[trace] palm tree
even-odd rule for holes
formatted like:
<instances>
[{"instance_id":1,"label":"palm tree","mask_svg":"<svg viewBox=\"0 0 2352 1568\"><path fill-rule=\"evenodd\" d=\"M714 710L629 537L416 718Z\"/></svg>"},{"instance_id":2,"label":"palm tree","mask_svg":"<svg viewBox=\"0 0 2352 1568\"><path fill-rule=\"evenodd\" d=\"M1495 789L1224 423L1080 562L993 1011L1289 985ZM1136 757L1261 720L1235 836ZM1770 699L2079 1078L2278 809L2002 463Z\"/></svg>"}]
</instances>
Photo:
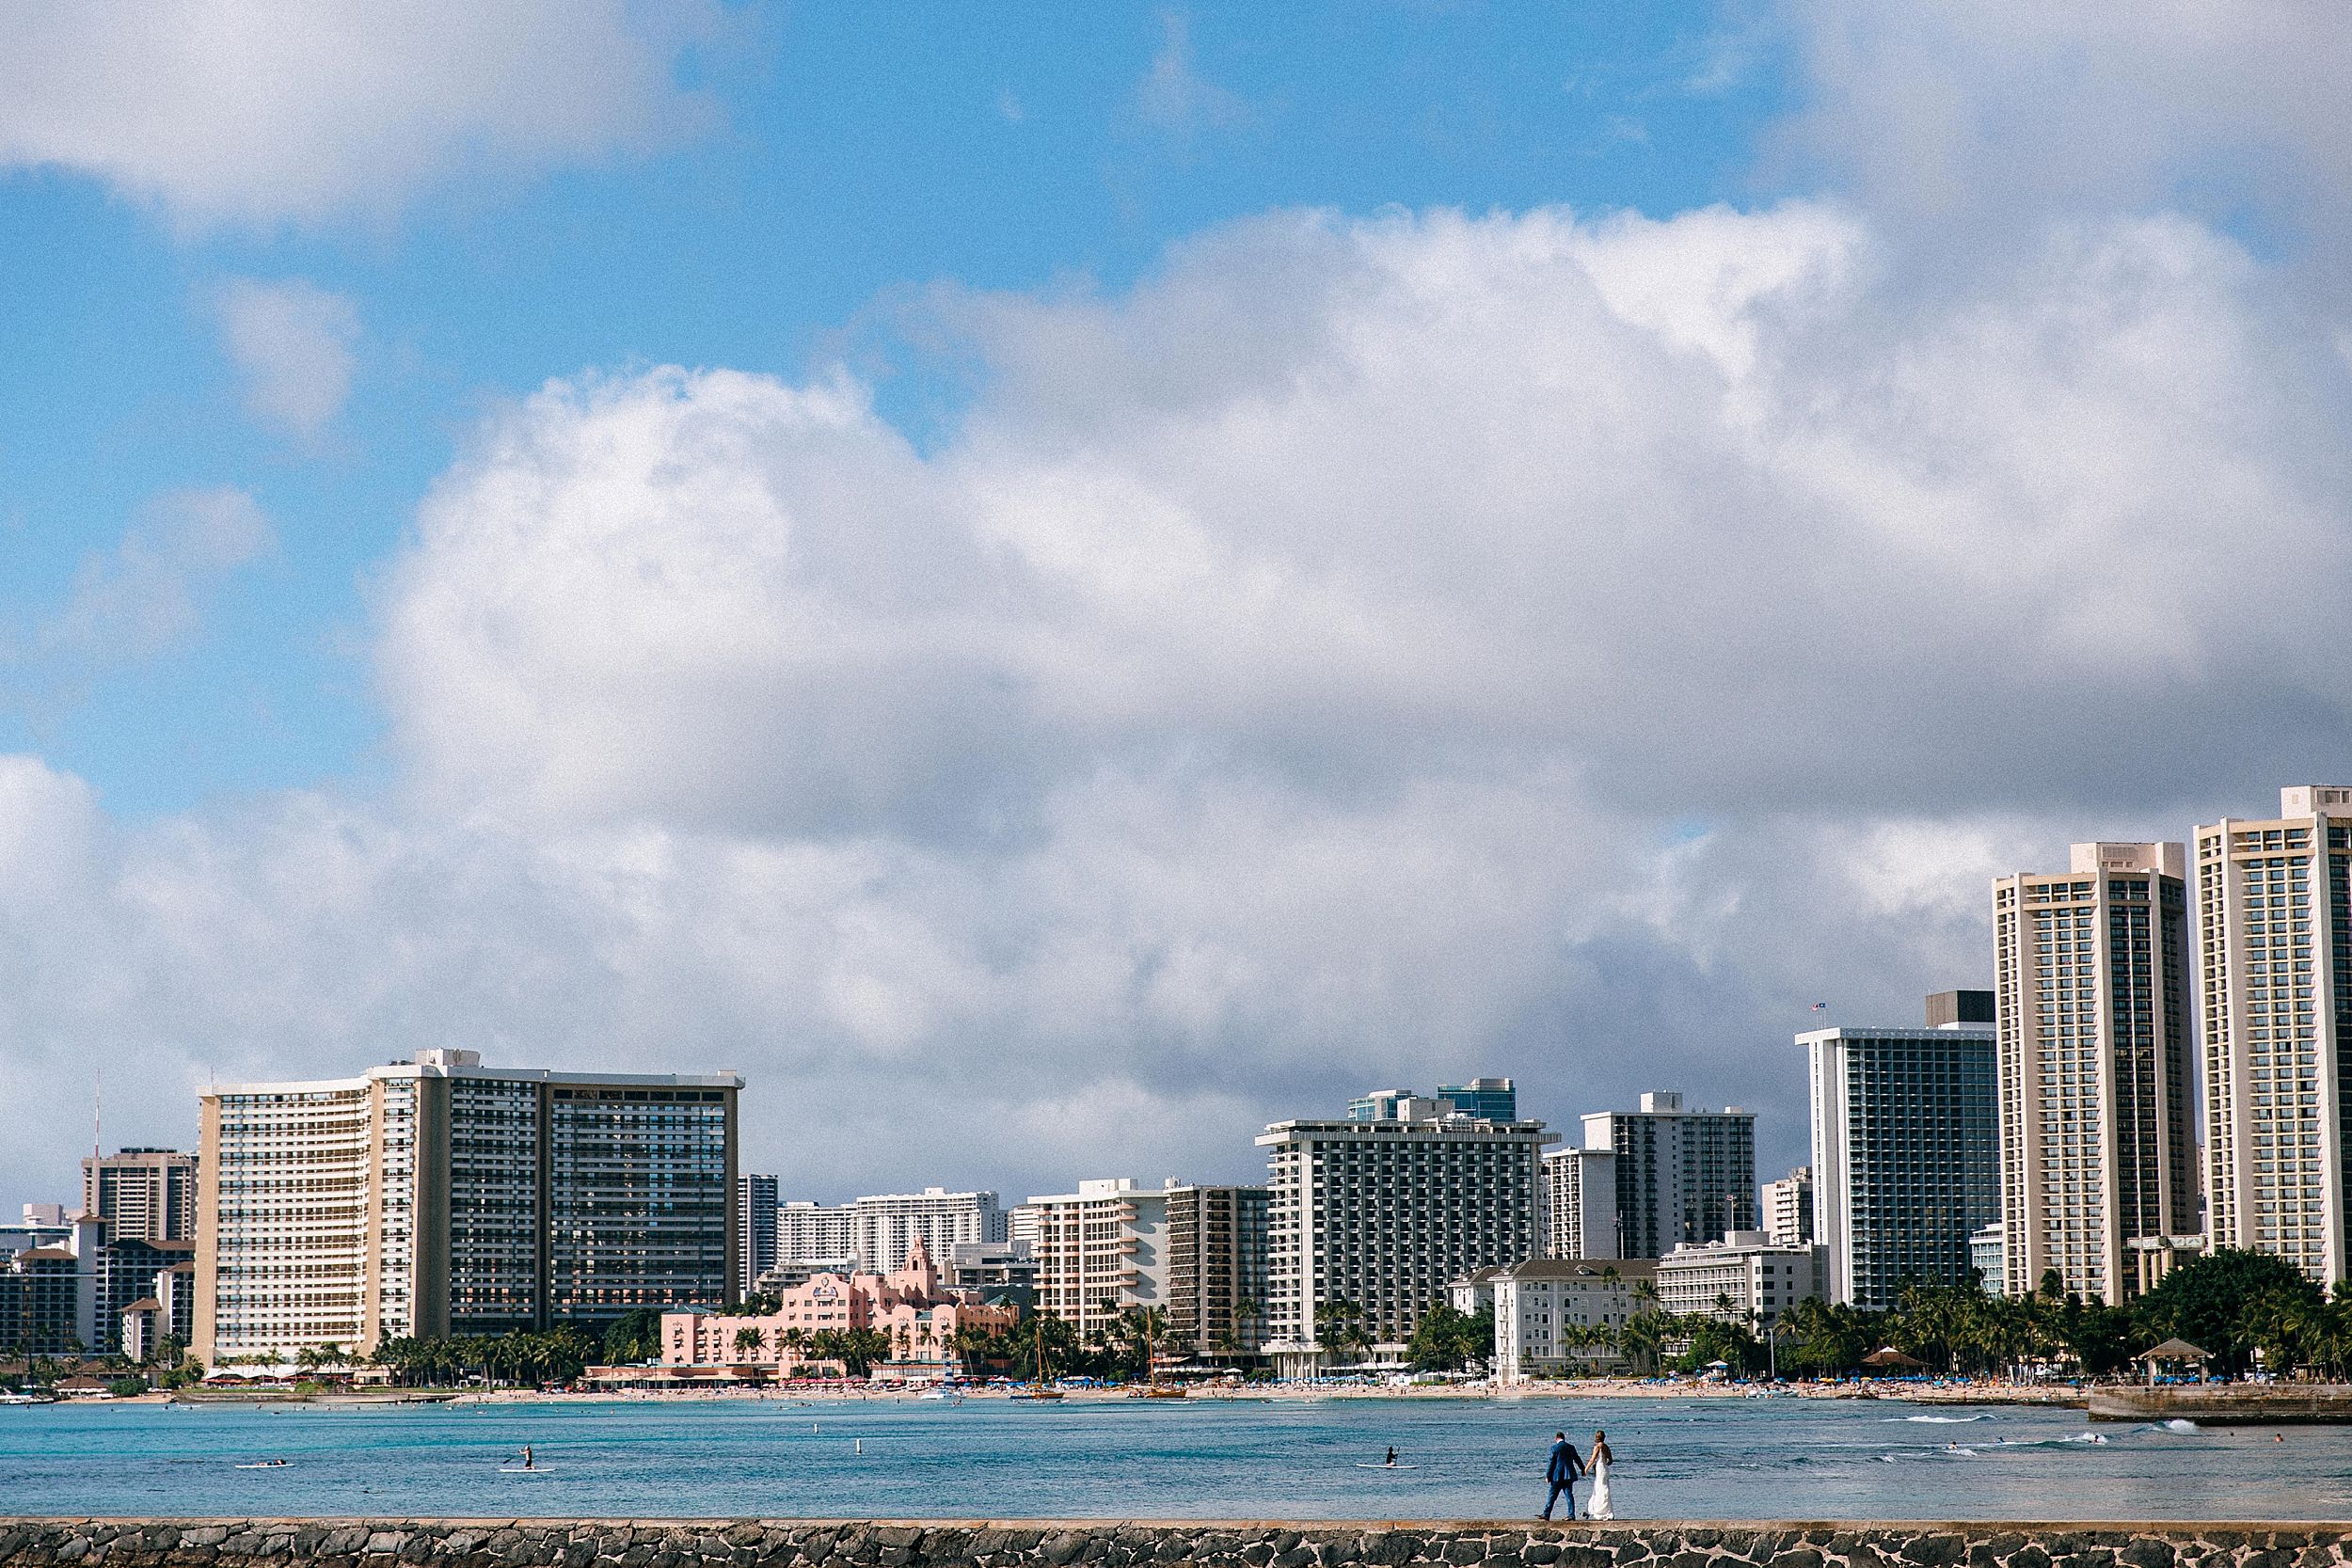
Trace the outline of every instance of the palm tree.
<instances>
[{"instance_id":1,"label":"palm tree","mask_svg":"<svg viewBox=\"0 0 2352 1568\"><path fill-rule=\"evenodd\" d=\"M766 1347L767 1338L763 1330L755 1324L739 1328L734 1335L734 1348L739 1358L745 1361L755 1361Z\"/></svg>"},{"instance_id":2,"label":"palm tree","mask_svg":"<svg viewBox=\"0 0 2352 1568\"><path fill-rule=\"evenodd\" d=\"M1317 1339L1336 1355L1352 1352L1359 1360L1370 1350L1371 1338L1366 1327L1366 1315L1362 1307L1344 1298L1334 1298L1318 1306L1316 1311Z\"/></svg>"}]
</instances>

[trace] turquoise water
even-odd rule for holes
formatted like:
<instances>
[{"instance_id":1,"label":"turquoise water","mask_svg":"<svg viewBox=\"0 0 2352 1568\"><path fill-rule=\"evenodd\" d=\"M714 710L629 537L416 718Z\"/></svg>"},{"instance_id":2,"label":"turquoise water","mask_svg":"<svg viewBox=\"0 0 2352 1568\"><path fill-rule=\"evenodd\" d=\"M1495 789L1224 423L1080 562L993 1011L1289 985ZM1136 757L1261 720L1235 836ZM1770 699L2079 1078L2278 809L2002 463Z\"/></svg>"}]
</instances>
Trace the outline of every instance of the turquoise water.
<instances>
[{"instance_id":1,"label":"turquoise water","mask_svg":"<svg viewBox=\"0 0 2352 1568\"><path fill-rule=\"evenodd\" d=\"M1536 1513L1549 1438L1562 1426L1583 1444L1605 1424L1614 1451L1620 1518L2342 1518L2352 1513L2352 1428L2171 1430L2105 1426L2091 1444L2080 1412L2009 1407L1927 1410L1886 1402L1653 1400L1337 1401L1013 1403L718 1402L398 1407L75 1405L0 1409L0 1513L214 1515L1513 1517ZM534 1446L541 1474L501 1474L524 1442ZM1361 1468L1393 1444L1411 1469ZM236 1467L282 1456L281 1469Z\"/></svg>"}]
</instances>

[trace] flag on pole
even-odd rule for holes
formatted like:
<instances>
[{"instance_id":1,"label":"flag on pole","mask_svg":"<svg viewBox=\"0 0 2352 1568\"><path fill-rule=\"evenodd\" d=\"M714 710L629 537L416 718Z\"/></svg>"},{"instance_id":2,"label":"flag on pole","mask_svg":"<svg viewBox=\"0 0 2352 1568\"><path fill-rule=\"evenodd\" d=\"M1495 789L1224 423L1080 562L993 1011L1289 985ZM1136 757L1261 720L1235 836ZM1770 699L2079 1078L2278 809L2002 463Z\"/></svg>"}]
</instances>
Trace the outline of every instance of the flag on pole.
<instances>
[{"instance_id":1,"label":"flag on pole","mask_svg":"<svg viewBox=\"0 0 2352 1568\"><path fill-rule=\"evenodd\" d=\"M1811 1005L1810 1010L1814 1012L1821 1012L1826 1010L1828 1005L1824 1002L1817 1002Z\"/></svg>"}]
</instances>

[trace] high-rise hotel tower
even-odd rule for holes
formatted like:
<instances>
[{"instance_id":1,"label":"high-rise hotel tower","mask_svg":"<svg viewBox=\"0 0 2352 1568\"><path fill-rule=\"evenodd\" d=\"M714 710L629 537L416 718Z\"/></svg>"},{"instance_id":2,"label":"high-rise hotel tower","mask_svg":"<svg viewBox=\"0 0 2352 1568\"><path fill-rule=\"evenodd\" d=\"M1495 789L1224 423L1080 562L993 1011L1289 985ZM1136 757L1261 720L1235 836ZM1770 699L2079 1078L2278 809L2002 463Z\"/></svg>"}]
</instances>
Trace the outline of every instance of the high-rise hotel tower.
<instances>
[{"instance_id":1,"label":"high-rise hotel tower","mask_svg":"<svg viewBox=\"0 0 2352 1568\"><path fill-rule=\"evenodd\" d=\"M485 1333L610 1321L634 1308L730 1301L740 1290L734 1269L738 1077L589 1074L485 1069L474 1051L433 1050L347 1080L213 1086L201 1098L195 1353L209 1365L234 1354L289 1357L303 1347L333 1344L363 1355L387 1338Z\"/></svg>"},{"instance_id":2,"label":"high-rise hotel tower","mask_svg":"<svg viewBox=\"0 0 2352 1568\"><path fill-rule=\"evenodd\" d=\"M2125 1249L2132 1239L2186 1233L2196 1224L2189 1090L2192 1059L2184 851L2178 844L2074 845L2068 873L2020 874L1994 881L1997 1056L2005 1285L2011 1295L2031 1293L2049 1271L2084 1298L2120 1303L2137 1282Z\"/></svg>"},{"instance_id":3,"label":"high-rise hotel tower","mask_svg":"<svg viewBox=\"0 0 2352 1568\"><path fill-rule=\"evenodd\" d=\"M2223 821L2195 829L2198 961L2205 1051L2207 1231L2213 1245L2255 1249L2286 1257L2326 1287L2352 1276L2352 1207L2347 1201L2344 1150L2352 1116L2352 787L2294 786L2283 789L2278 818Z\"/></svg>"}]
</instances>

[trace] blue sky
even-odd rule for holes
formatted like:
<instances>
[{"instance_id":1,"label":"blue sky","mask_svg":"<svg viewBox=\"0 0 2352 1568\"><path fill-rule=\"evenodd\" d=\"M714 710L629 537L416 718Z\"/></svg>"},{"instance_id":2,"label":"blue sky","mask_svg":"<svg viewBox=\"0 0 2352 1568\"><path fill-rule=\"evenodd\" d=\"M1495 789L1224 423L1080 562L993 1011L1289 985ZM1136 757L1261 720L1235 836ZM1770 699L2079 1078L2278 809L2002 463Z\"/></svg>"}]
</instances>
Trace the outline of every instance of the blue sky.
<instances>
[{"instance_id":1,"label":"blue sky","mask_svg":"<svg viewBox=\"0 0 2352 1568\"><path fill-rule=\"evenodd\" d=\"M1232 218L1286 206L1638 209L1656 213L1765 195L1754 141L1786 93L1766 28L1751 19L1663 8L1470 5L1192 8L736 7L672 61L676 79L705 95L703 122L664 135L663 145L536 175L500 169L450 171L390 214L363 209L314 221L250 217L195 222L67 169L22 168L0 182L0 545L6 625L35 624L68 598L85 558L110 547L151 496L183 486L246 488L274 522L278 552L218 589L202 641L133 668L1 676L0 749L40 751L132 816L183 810L213 795L377 777L376 721L362 661L367 580L485 404L590 368L724 365L787 375L842 355L876 379L882 407L919 439L956 414L962 380L896 332L898 310L933 283L982 290L1118 289L1157 265L1169 245ZM247 415L212 299L226 278L293 277L348 298L360 325L348 403L316 434L296 438Z\"/></svg>"},{"instance_id":2,"label":"blue sky","mask_svg":"<svg viewBox=\"0 0 2352 1568\"><path fill-rule=\"evenodd\" d=\"M294 23L238 0L0 5L0 1201L60 1196L103 1067L112 1140L185 1142L204 1082L341 1074L433 1044L537 1065L744 1070L747 1159L813 1198L930 1183L1051 1192L1095 1174L1248 1176L1257 1127L1383 1086L1509 1072L1554 1126L1655 1087L1755 1107L1768 1167L1805 1157L1797 1029L1915 1017L1921 994L1985 979L1989 879L2058 863L2074 839L2184 838L2193 822L2265 811L2279 784L2352 778L2352 150L2339 126L2352 26L2332 8L2059 0L1735 0L1719 6L878 7L621 0L316 0Z\"/></svg>"}]
</instances>

